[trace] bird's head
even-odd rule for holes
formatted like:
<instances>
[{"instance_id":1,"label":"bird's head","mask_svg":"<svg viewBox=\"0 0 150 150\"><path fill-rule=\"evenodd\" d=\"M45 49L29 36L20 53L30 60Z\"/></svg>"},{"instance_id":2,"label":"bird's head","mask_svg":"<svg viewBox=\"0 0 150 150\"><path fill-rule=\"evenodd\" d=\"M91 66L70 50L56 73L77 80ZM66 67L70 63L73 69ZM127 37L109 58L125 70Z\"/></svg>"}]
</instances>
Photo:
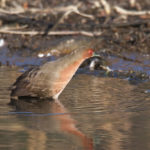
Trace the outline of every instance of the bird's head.
<instances>
[{"instance_id":1,"label":"bird's head","mask_svg":"<svg viewBox=\"0 0 150 150\"><path fill-rule=\"evenodd\" d=\"M94 50L90 48L91 49L88 49L84 51L82 57L83 55L83 58L87 59L88 58L96 56L98 56L94 51Z\"/></svg>"}]
</instances>

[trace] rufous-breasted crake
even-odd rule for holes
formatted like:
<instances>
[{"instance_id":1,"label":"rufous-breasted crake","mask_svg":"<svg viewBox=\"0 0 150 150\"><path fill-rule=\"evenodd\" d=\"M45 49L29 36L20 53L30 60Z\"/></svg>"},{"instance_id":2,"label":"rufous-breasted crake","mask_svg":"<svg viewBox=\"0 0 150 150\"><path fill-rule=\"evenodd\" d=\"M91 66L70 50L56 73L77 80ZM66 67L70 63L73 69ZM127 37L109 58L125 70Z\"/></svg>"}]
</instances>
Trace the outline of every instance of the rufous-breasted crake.
<instances>
[{"instance_id":1,"label":"rufous-breasted crake","mask_svg":"<svg viewBox=\"0 0 150 150\"><path fill-rule=\"evenodd\" d=\"M48 62L40 66L30 69L17 78L16 82L13 84L11 94L11 99L17 99L21 97L37 97L41 99L50 98L54 99L56 100L61 93L69 82L81 64L84 60L91 57L95 55L93 49L85 48L84 47L77 50L75 50L71 53L54 61Z\"/></svg>"}]
</instances>

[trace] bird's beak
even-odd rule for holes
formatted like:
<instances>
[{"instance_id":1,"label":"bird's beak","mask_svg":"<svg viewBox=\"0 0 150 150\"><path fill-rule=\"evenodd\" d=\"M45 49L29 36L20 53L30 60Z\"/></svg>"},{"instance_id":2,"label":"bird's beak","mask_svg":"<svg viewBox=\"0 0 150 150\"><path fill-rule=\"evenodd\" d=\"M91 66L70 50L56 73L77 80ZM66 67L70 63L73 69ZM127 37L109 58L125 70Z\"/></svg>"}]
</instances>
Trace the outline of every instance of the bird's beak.
<instances>
[{"instance_id":1,"label":"bird's beak","mask_svg":"<svg viewBox=\"0 0 150 150\"><path fill-rule=\"evenodd\" d=\"M94 57L100 57L100 55L95 53L94 51L93 56Z\"/></svg>"}]
</instances>

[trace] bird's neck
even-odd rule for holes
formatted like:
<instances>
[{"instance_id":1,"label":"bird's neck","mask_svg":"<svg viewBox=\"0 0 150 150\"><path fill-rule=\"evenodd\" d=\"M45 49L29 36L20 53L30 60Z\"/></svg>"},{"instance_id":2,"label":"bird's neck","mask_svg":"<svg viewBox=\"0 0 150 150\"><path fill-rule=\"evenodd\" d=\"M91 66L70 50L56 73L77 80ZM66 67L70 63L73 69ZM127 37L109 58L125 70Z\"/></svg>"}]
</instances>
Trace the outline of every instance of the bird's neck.
<instances>
[{"instance_id":1,"label":"bird's neck","mask_svg":"<svg viewBox=\"0 0 150 150\"><path fill-rule=\"evenodd\" d=\"M84 60L83 58L79 58L81 59L71 61L70 63L65 66L65 69L64 67L62 71L63 73L64 74L68 76L72 77L77 70L78 68Z\"/></svg>"},{"instance_id":2,"label":"bird's neck","mask_svg":"<svg viewBox=\"0 0 150 150\"><path fill-rule=\"evenodd\" d=\"M73 76L80 65L84 60L83 58L78 56L79 57L75 56L74 57L71 55L67 57L66 57L59 61L63 62L60 70L59 75L55 82L53 86L53 89L58 89L57 90L57 92L54 90L54 93L57 93L54 97L54 99L56 99L68 83L71 80L72 76Z\"/></svg>"}]
</instances>

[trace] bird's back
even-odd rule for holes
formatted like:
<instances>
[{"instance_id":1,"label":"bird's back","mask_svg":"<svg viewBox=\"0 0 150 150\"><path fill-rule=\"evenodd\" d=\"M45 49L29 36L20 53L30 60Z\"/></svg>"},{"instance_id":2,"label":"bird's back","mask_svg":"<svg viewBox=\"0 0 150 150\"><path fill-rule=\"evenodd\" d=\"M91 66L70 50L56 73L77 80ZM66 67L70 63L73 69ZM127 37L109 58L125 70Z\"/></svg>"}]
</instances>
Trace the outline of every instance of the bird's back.
<instances>
[{"instance_id":1,"label":"bird's back","mask_svg":"<svg viewBox=\"0 0 150 150\"><path fill-rule=\"evenodd\" d=\"M15 83L13 84L12 89L11 96L15 96L19 97L23 96L38 97L49 97L53 96L52 93L50 81L53 81L55 77L56 77L52 68L54 68L53 63L49 64L49 65L47 69L49 70L41 69L41 67L37 67L30 69L24 73L19 77L17 79Z\"/></svg>"}]
</instances>

